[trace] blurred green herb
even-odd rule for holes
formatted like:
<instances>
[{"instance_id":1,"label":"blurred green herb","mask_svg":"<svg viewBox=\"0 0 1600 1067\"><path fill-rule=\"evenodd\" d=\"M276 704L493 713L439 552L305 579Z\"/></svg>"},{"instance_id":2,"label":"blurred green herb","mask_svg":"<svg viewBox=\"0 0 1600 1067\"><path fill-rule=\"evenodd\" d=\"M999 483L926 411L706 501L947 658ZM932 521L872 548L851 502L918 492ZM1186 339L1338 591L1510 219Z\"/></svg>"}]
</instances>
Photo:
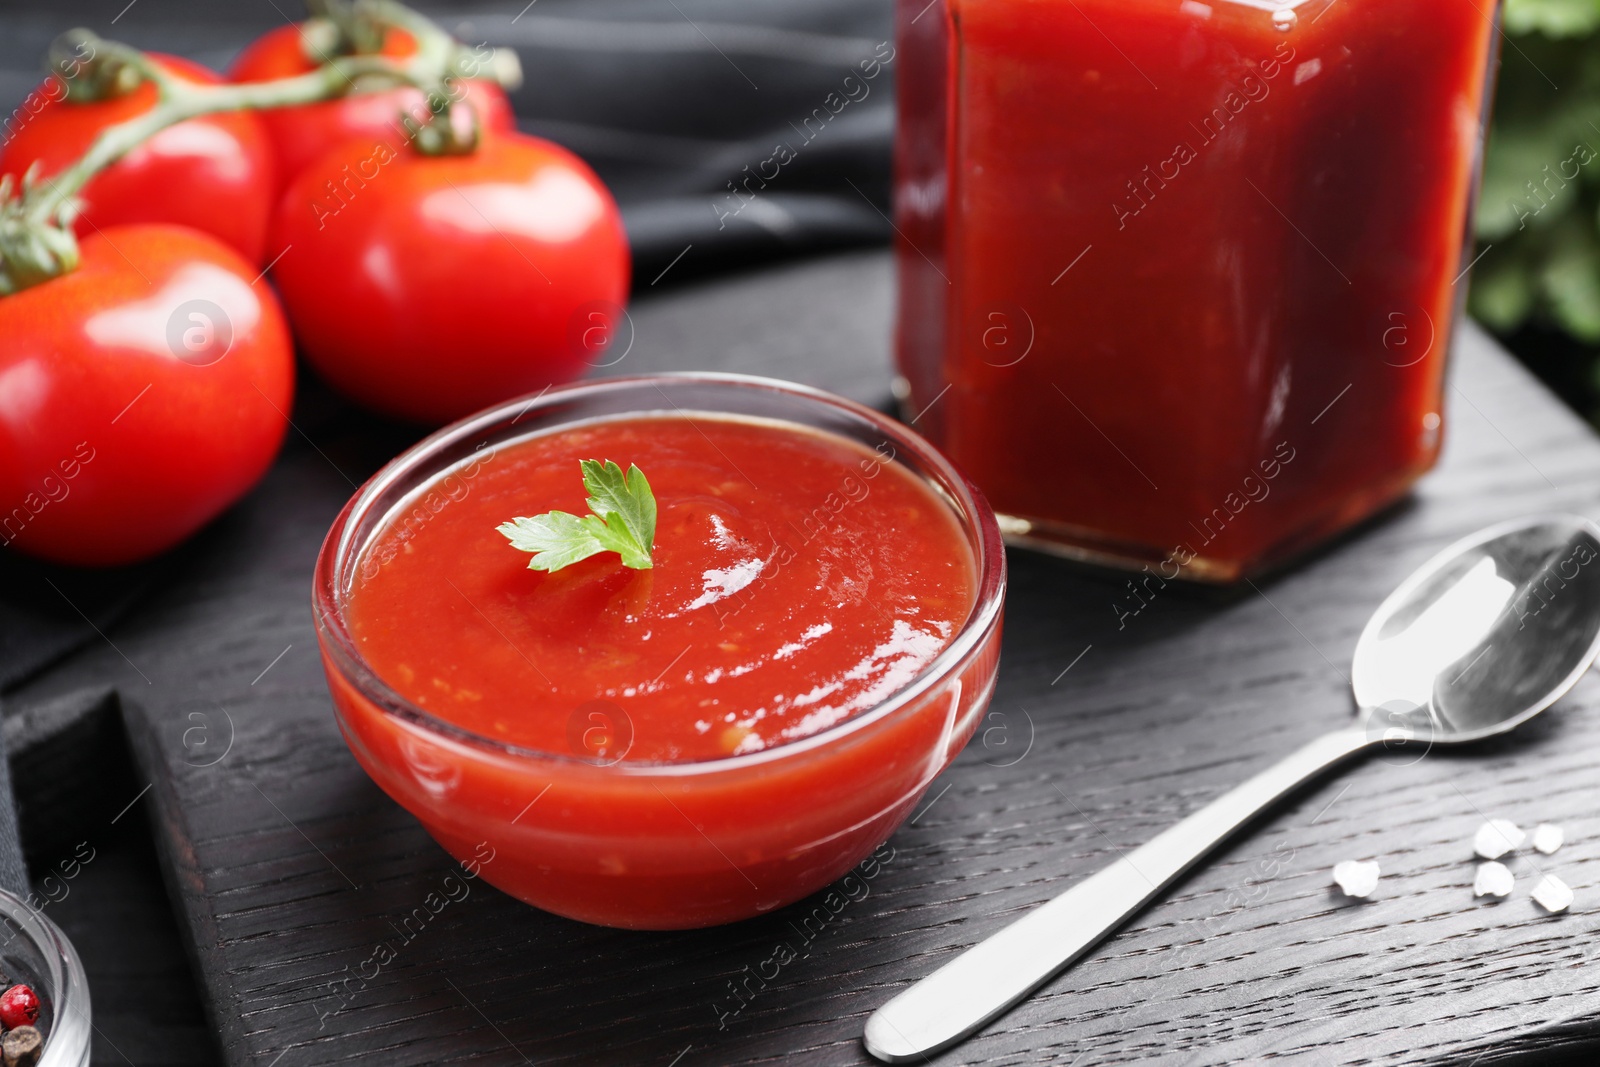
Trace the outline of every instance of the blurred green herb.
<instances>
[{"instance_id":1,"label":"blurred green herb","mask_svg":"<svg viewBox=\"0 0 1600 1067\"><path fill-rule=\"evenodd\" d=\"M1535 342L1552 327L1587 345L1600 344L1600 35L1600 0L1505 0L1504 15L1505 41L1475 225L1481 251L1492 246L1475 267L1468 305L1474 317L1503 335L1530 325ZM1556 377L1592 381L1593 352L1577 356L1589 364L1579 376L1559 372ZM1524 356L1548 363L1552 352L1533 352ZM1592 387L1588 397L1568 396L1574 403L1592 402Z\"/></svg>"}]
</instances>

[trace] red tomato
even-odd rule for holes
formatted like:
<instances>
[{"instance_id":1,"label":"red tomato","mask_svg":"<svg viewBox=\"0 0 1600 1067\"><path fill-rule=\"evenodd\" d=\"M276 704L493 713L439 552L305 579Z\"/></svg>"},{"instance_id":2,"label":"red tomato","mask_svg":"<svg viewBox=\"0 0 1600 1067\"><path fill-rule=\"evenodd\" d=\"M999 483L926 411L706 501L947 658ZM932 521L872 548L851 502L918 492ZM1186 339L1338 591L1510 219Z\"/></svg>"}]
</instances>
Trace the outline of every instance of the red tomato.
<instances>
[{"instance_id":1,"label":"red tomato","mask_svg":"<svg viewBox=\"0 0 1600 1067\"><path fill-rule=\"evenodd\" d=\"M81 195L85 208L74 229L80 237L108 227L139 223L170 223L196 228L228 244L253 263L265 263L265 238L278 183L268 137L256 115L237 112L213 114L183 122L161 131L90 180ZM151 109L157 92L148 83L121 97L83 104L63 101L63 81L53 75L29 99L43 102L31 116L23 108L11 137L0 152L0 174L20 175L37 159L46 178L54 175L78 159L103 129ZM200 84L221 83L222 77L202 66L177 57L155 55L160 65L183 79Z\"/></svg>"},{"instance_id":2,"label":"red tomato","mask_svg":"<svg viewBox=\"0 0 1600 1067\"><path fill-rule=\"evenodd\" d=\"M267 283L251 281L256 269L222 244L193 230L166 225L111 228L82 240L80 266L73 272L0 299L0 541L39 557L72 565L110 565L135 561L174 546L244 494L267 469L285 432L293 391L293 355L286 323Z\"/></svg>"},{"instance_id":3,"label":"red tomato","mask_svg":"<svg viewBox=\"0 0 1600 1067\"><path fill-rule=\"evenodd\" d=\"M273 247L289 248L272 270L304 355L333 385L364 404L398 417L436 423L451 420L498 401L580 376L596 353L585 332L613 329L628 287L630 259L620 216L608 191L583 161L559 146L524 134L487 135L473 154L430 158L383 141L352 141L312 164L286 191L274 219Z\"/></svg>"},{"instance_id":4,"label":"red tomato","mask_svg":"<svg viewBox=\"0 0 1600 1067\"><path fill-rule=\"evenodd\" d=\"M357 137L403 138L398 125L402 113L425 117L429 114L425 95L414 87L396 87L374 91L358 91L334 100L293 108L264 110L258 113L269 132L279 163L279 190L288 185L307 165L337 146ZM231 80L242 83L271 80L305 74L319 66L302 44L300 24L288 24L267 33L244 48L228 72ZM488 79L463 80L464 99L472 104L484 130L509 131L515 129L514 111L502 87ZM386 35L382 54L400 59L416 51L415 39L403 31L390 30Z\"/></svg>"}]
</instances>

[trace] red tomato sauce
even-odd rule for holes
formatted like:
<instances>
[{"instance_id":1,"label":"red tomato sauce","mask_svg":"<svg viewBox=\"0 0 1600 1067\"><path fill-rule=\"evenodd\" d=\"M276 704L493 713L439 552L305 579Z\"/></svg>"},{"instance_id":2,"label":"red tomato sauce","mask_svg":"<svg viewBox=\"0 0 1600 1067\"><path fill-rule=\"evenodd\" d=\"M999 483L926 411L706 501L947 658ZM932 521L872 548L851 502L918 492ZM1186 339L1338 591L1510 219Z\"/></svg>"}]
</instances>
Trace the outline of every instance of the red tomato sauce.
<instances>
[{"instance_id":1,"label":"red tomato sauce","mask_svg":"<svg viewBox=\"0 0 1600 1067\"><path fill-rule=\"evenodd\" d=\"M580 425L510 443L434 482L388 522L363 555L347 605L350 630L366 663L399 694L441 719L489 739L539 751L641 761L695 761L753 752L815 734L878 704L918 675L959 631L975 602L975 560L951 509L905 469L853 442L793 425L699 415L638 417ZM630 571L613 552L549 573L534 571L495 527L513 518L557 510L587 514L578 461L590 457L642 468L659 505L652 569Z\"/></svg>"}]
</instances>

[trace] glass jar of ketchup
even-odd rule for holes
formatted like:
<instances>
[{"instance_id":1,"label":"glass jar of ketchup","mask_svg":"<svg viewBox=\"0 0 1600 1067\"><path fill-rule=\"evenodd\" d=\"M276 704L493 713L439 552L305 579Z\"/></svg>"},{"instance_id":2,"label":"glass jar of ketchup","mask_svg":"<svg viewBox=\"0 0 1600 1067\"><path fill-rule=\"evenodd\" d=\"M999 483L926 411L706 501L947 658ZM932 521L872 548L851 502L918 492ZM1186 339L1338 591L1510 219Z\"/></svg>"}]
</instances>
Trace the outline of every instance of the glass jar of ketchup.
<instances>
[{"instance_id":1,"label":"glass jar of ketchup","mask_svg":"<svg viewBox=\"0 0 1600 1067\"><path fill-rule=\"evenodd\" d=\"M1496 36L1496 3L1440 0L897 0L899 119L895 177L899 281L897 353L907 415L982 487L1012 541L1172 577L1231 582L1277 563L1394 501L1437 460L1448 334L1465 288L1463 250L1476 183Z\"/></svg>"}]
</instances>

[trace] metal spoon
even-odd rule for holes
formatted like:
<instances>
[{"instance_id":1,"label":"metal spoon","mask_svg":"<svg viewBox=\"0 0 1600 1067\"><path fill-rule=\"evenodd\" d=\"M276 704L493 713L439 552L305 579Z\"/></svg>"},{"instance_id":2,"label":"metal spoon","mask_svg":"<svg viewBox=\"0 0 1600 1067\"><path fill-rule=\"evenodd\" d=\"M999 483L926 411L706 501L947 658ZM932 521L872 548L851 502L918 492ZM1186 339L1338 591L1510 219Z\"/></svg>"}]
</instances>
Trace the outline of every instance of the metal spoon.
<instances>
[{"instance_id":1,"label":"metal spoon","mask_svg":"<svg viewBox=\"0 0 1600 1067\"><path fill-rule=\"evenodd\" d=\"M1421 566L1381 604L1359 637L1351 673L1359 724L1320 737L1090 877L964 952L884 1005L869 1018L863 1038L868 1052L889 1063L913 1062L960 1042L1027 996L1094 946L1266 807L1333 765L1378 746L1450 744L1474 741L1509 731L1555 702L1575 684L1600 652L1600 526L1580 516L1546 515L1494 525L1451 545Z\"/></svg>"}]
</instances>

